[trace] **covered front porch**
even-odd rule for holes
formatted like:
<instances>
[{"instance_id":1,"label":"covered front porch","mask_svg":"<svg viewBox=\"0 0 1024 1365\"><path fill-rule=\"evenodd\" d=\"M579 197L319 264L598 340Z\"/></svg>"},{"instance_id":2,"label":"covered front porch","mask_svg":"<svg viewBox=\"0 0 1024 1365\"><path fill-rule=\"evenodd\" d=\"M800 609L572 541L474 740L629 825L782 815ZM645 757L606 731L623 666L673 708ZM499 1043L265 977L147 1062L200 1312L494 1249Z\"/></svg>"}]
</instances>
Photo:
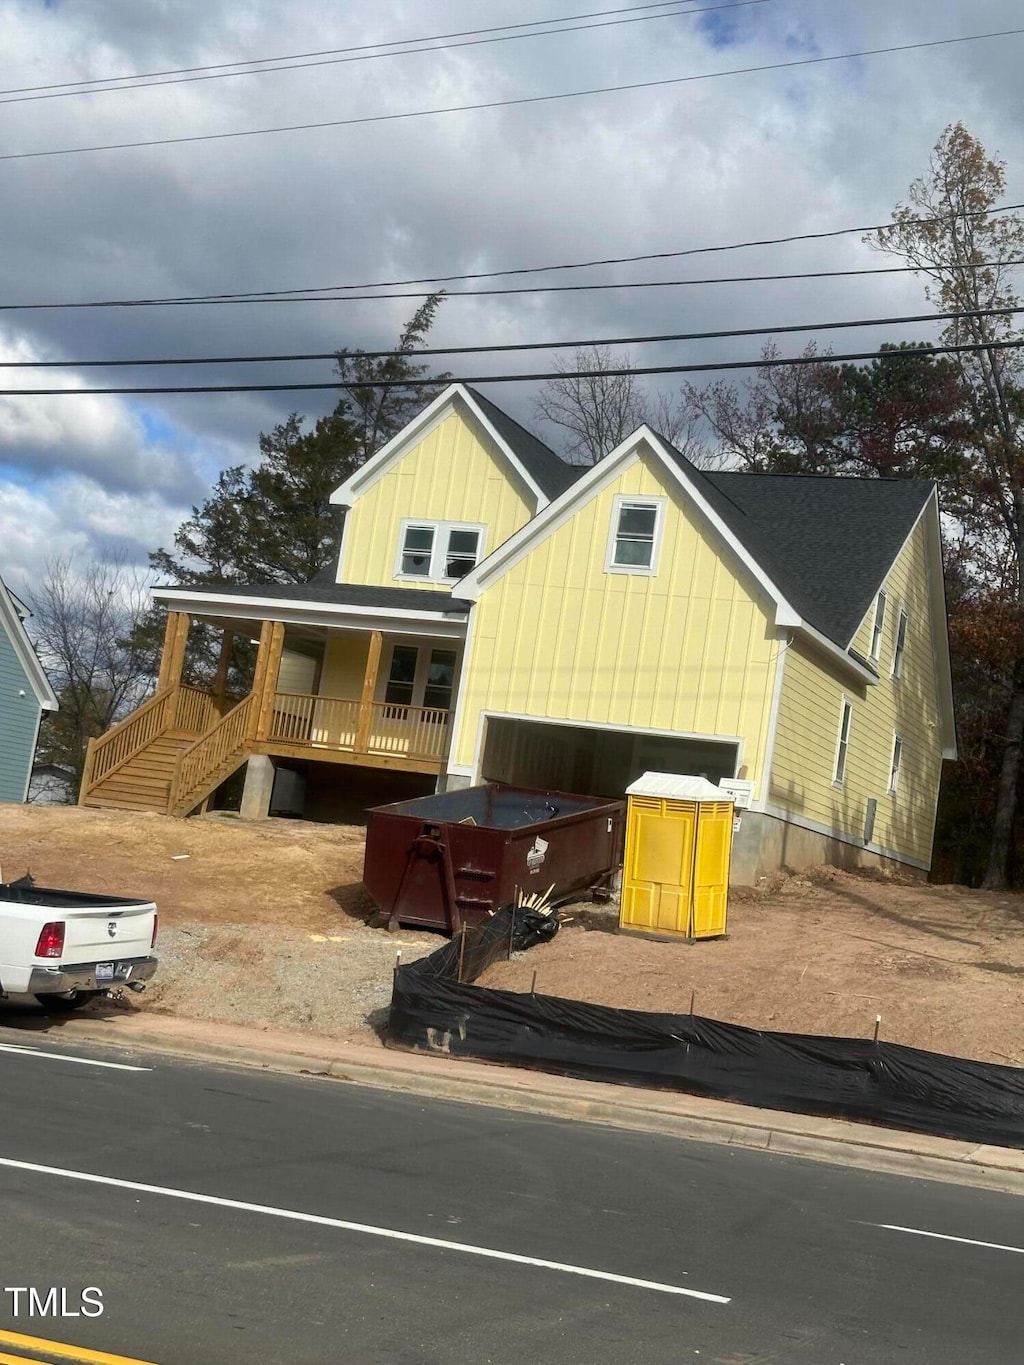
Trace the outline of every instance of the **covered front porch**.
<instances>
[{"instance_id":1,"label":"covered front porch","mask_svg":"<svg viewBox=\"0 0 1024 1365\"><path fill-rule=\"evenodd\" d=\"M437 777L445 769L466 626L464 603L453 609L448 594L388 591L387 604L367 610L358 602L331 602L289 595L274 599L232 593L202 594L169 588L156 592L169 606L157 691L152 699L91 745L80 801L87 805L117 804L137 794L148 806L181 816L206 805L216 789L244 763L249 762L243 814L267 814L273 782L273 760L305 760ZM203 627L218 653L212 680L195 687L189 662L191 632ZM239 676L238 654L249 656ZM241 675L242 687L228 687Z\"/></svg>"}]
</instances>

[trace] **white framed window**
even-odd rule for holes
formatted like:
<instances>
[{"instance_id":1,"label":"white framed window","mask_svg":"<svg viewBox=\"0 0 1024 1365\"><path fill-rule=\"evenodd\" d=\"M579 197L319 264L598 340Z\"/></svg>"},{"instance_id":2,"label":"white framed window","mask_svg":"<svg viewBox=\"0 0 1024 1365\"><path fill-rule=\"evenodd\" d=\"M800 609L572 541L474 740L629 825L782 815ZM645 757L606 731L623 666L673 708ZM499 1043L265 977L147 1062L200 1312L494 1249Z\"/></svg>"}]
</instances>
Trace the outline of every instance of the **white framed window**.
<instances>
[{"instance_id":1,"label":"white framed window","mask_svg":"<svg viewBox=\"0 0 1024 1365\"><path fill-rule=\"evenodd\" d=\"M849 699L844 697L842 703L833 782L833 786L841 786L844 780L847 764L852 714L852 703Z\"/></svg>"},{"instance_id":2,"label":"white framed window","mask_svg":"<svg viewBox=\"0 0 1024 1365\"><path fill-rule=\"evenodd\" d=\"M606 572L650 575L656 571L664 518L664 497L635 497L615 496L605 566Z\"/></svg>"},{"instance_id":3,"label":"white framed window","mask_svg":"<svg viewBox=\"0 0 1024 1365\"><path fill-rule=\"evenodd\" d=\"M485 528L482 524L457 523L442 521L405 519L400 524L399 541L394 577L401 579L422 579L428 582L452 583L468 574L482 558Z\"/></svg>"},{"instance_id":4,"label":"white framed window","mask_svg":"<svg viewBox=\"0 0 1024 1365\"><path fill-rule=\"evenodd\" d=\"M898 681L902 676L903 666L909 622L909 617L905 608L901 608L899 613L894 650L892 670L892 677Z\"/></svg>"},{"instance_id":5,"label":"white framed window","mask_svg":"<svg viewBox=\"0 0 1024 1365\"><path fill-rule=\"evenodd\" d=\"M898 791L903 749L903 742L899 734L894 734L890 771L888 792L894 796Z\"/></svg>"},{"instance_id":6,"label":"white framed window","mask_svg":"<svg viewBox=\"0 0 1024 1365\"><path fill-rule=\"evenodd\" d=\"M452 705L458 662L457 650L397 643L392 646L388 672L383 684L383 701L386 707L385 718L391 720L405 720L409 707L424 707L428 713L423 719L437 723L445 722Z\"/></svg>"},{"instance_id":7,"label":"white framed window","mask_svg":"<svg viewBox=\"0 0 1024 1365\"><path fill-rule=\"evenodd\" d=\"M869 659L875 661L879 659L884 628L886 609L887 596L884 589L877 594Z\"/></svg>"}]
</instances>

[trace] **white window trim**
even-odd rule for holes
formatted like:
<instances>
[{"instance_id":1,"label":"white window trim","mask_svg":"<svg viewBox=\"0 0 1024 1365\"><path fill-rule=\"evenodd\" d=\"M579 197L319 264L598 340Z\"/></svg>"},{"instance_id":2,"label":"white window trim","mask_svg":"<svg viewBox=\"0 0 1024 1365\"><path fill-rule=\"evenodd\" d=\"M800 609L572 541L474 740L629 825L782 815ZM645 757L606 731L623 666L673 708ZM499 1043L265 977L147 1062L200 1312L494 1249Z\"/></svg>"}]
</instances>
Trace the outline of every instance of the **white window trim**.
<instances>
[{"instance_id":1,"label":"white window trim","mask_svg":"<svg viewBox=\"0 0 1024 1365\"><path fill-rule=\"evenodd\" d=\"M423 698L427 686L431 656L434 651L452 652L455 656L455 668L452 693L452 706L448 708L450 715L454 710L461 680L463 653L457 641L424 637L404 637L390 640L384 649L388 667L379 669L374 701L380 705L404 706L415 708L423 708L425 704ZM417 651L416 668L413 681L412 701L406 703L402 702L386 703L385 699L396 648L411 648Z\"/></svg>"},{"instance_id":2,"label":"white window trim","mask_svg":"<svg viewBox=\"0 0 1024 1365\"><path fill-rule=\"evenodd\" d=\"M888 592L882 588L876 595L872 623L872 636L869 657L872 661L877 663L880 658L883 644L888 602Z\"/></svg>"},{"instance_id":3,"label":"white window trim","mask_svg":"<svg viewBox=\"0 0 1024 1365\"><path fill-rule=\"evenodd\" d=\"M486 554L485 546L486 528L484 524L410 517L400 520L398 541L394 563L394 579L410 583L452 584L461 580L443 575L444 561L447 557L449 536L452 531L472 531L478 534L477 556L474 568L482 562ZM429 573L424 575L403 573L402 566L406 533L410 527L431 528L434 532Z\"/></svg>"},{"instance_id":4,"label":"white window trim","mask_svg":"<svg viewBox=\"0 0 1024 1365\"><path fill-rule=\"evenodd\" d=\"M849 762L850 742L852 732L853 700L844 695L842 699L833 766L833 775L832 786L837 789L843 788ZM843 761L843 769L841 775L839 771L839 763L843 742L843 728L848 708L849 712L849 722L846 727L846 749Z\"/></svg>"},{"instance_id":5,"label":"white window trim","mask_svg":"<svg viewBox=\"0 0 1024 1365\"><path fill-rule=\"evenodd\" d=\"M652 576L657 572L664 526L666 497L658 495L616 495L613 500L612 516L609 531L604 568L606 573L631 575ZM650 566L634 565L621 565L613 562L621 512L624 506L654 507L656 515Z\"/></svg>"},{"instance_id":6,"label":"white window trim","mask_svg":"<svg viewBox=\"0 0 1024 1365\"><path fill-rule=\"evenodd\" d=\"M904 741L898 733L894 731L890 760L890 772L888 788L888 795L894 795L898 794L904 749ZM899 751L899 762L897 765L897 747Z\"/></svg>"},{"instance_id":7,"label":"white window trim","mask_svg":"<svg viewBox=\"0 0 1024 1365\"><path fill-rule=\"evenodd\" d=\"M891 675L892 679L897 682L901 681L905 662L910 628L910 614L905 605L901 603L898 609L893 644L893 657ZM906 623L902 653L899 650L899 640L900 626L902 622Z\"/></svg>"}]
</instances>

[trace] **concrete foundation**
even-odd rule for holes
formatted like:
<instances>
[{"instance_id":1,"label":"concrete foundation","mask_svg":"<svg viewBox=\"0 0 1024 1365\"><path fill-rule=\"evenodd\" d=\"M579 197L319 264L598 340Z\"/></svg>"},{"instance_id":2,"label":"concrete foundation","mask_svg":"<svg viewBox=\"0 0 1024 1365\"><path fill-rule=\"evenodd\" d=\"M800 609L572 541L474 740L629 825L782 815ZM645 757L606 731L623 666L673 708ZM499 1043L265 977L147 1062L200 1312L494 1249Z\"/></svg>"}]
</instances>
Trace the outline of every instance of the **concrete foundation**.
<instances>
[{"instance_id":1,"label":"concrete foundation","mask_svg":"<svg viewBox=\"0 0 1024 1365\"><path fill-rule=\"evenodd\" d=\"M748 811L739 811L740 829L734 832L730 885L756 885L760 879L780 870L825 865L835 866L849 870L859 868L882 868L899 871L904 875L918 875L923 879L927 874L922 870L871 851L858 844L806 829L771 815Z\"/></svg>"},{"instance_id":2,"label":"concrete foundation","mask_svg":"<svg viewBox=\"0 0 1024 1365\"><path fill-rule=\"evenodd\" d=\"M473 782L471 778L460 774L453 774L443 773L438 776L435 790L437 794L466 789L472 786Z\"/></svg>"},{"instance_id":3,"label":"concrete foundation","mask_svg":"<svg viewBox=\"0 0 1024 1365\"><path fill-rule=\"evenodd\" d=\"M266 755L251 755L247 761L244 784L239 813L242 818L259 819L268 817L273 788L275 771L274 762Z\"/></svg>"}]
</instances>

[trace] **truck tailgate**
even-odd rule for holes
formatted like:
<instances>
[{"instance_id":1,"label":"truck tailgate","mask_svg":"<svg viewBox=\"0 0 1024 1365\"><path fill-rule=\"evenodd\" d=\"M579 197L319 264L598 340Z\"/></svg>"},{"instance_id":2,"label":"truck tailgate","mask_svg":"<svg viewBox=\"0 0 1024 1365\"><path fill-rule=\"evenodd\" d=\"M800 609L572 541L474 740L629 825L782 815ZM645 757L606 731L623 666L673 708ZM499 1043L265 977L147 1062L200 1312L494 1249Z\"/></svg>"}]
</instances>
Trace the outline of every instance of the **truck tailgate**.
<instances>
[{"instance_id":1,"label":"truck tailgate","mask_svg":"<svg viewBox=\"0 0 1024 1365\"><path fill-rule=\"evenodd\" d=\"M151 902L124 907L68 908L54 913L64 920L66 925L63 959L64 963L80 963L147 956L151 949L156 905Z\"/></svg>"}]
</instances>

